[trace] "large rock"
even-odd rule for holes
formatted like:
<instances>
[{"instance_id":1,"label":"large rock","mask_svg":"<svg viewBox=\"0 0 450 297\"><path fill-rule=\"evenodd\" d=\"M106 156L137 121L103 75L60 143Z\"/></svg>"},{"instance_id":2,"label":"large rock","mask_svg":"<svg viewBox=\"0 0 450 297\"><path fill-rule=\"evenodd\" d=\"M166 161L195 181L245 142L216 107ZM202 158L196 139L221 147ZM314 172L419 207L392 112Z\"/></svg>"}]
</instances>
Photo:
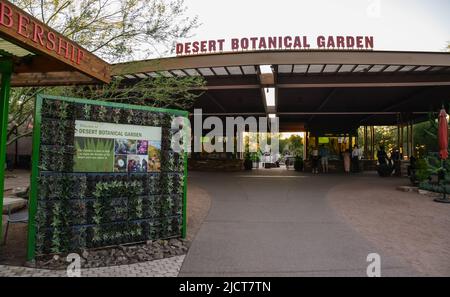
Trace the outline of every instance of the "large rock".
<instances>
[{"instance_id":1,"label":"large rock","mask_svg":"<svg viewBox=\"0 0 450 297\"><path fill-rule=\"evenodd\" d=\"M10 208L12 214L13 213L18 211L21 210L27 206L27 200L22 198L12 197L4 197L3 202L3 214L7 215Z\"/></svg>"}]
</instances>

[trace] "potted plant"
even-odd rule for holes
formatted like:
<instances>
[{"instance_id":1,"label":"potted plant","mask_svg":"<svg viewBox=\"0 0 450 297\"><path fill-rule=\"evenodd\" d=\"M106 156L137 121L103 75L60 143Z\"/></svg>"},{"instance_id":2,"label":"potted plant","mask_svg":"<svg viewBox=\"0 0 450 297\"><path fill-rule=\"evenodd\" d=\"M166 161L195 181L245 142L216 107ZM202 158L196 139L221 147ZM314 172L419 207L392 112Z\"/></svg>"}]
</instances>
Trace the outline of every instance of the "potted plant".
<instances>
[{"instance_id":1,"label":"potted plant","mask_svg":"<svg viewBox=\"0 0 450 297\"><path fill-rule=\"evenodd\" d=\"M297 155L295 158L294 165L294 169L297 171L303 171L304 164L303 161L302 157L301 157Z\"/></svg>"},{"instance_id":2,"label":"potted plant","mask_svg":"<svg viewBox=\"0 0 450 297\"><path fill-rule=\"evenodd\" d=\"M248 152L246 152L244 159L244 169L247 170L252 170L253 166L253 162L251 156L252 155Z\"/></svg>"},{"instance_id":3,"label":"potted plant","mask_svg":"<svg viewBox=\"0 0 450 297\"><path fill-rule=\"evenodd\" d=\"M257 153L252 153L252 156L253 168L259 168L259 166L261 159L259 154Z\"/></svg>"}]
</instances>

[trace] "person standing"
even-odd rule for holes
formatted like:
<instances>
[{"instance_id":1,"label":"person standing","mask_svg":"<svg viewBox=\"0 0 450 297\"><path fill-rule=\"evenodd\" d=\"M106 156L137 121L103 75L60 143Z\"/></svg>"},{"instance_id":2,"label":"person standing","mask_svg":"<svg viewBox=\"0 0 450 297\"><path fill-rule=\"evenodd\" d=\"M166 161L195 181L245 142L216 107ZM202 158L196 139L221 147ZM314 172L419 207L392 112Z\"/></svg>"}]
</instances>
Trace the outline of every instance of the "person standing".
<instances>
[{"instance_id":1,"label":"person standing","mask_svg":"<svg viewBox=\"0 0 450 297\"><path fill-rule=\"evenodd\" d=\"M395 147L392 152L391 154L391 158L394 164L394 170L395 168L394 176L401 176L401 158L399 149Z\"/></svg>"},{"instance_id":2,"label":"person standing","mask_svg":"<svg viewBox=\"0 0 450 297\"><path fill-rule=\"evenodd\" d=\"M388 160L387 153L385 151L384 146L380 145L379 149L377 153L378 164L383 165L387 164L387 158Z\"/></svg>"},{"instance_id":3,"label":"person standing","mask_svg":"<svg viewBox=\"0 0 450 297\"><path fill-rule=\"evenodd\" d=\"M322 172L324 173L328 173L328 165L329 151L327 147L323 145L321 145L319 153L321 158Z\"/></svg>"},{"instance_id":4,"label":"person standing","mask_svg":"<svg viewBox=\"0 0 450 297\"><path fill-rule=\"evenodd\" d=\"M355 145L353 150L352 153L352 171L355 172L359 172L359 159L361 155L361 152L358 146L359 145Z\"/></svg>"},{"instance_id":5,"label":"person standing","mask_svg":"<svg viewBox=\"0 0 450 297\"><path fill-rule=\"evenodd\" d=\"M318 168L319 166L319 152L317 148L318 147L315 147L312 152L312 165L313 169L312 173L314 174L318 174L319 172Z\"/></svg>"},{"instance_id":6,"label":"person standing","mask_svg":"<svg viewBox=\"0 0 450 297\"><path fill-rule=\"evenodd\" d=\"M348 149L343 153L344 165L344 171L347 173L351 172L350 171L350 164L351 166L350 158L351 160L350 156L350 152Z\"/></svg>"}]
</instances>

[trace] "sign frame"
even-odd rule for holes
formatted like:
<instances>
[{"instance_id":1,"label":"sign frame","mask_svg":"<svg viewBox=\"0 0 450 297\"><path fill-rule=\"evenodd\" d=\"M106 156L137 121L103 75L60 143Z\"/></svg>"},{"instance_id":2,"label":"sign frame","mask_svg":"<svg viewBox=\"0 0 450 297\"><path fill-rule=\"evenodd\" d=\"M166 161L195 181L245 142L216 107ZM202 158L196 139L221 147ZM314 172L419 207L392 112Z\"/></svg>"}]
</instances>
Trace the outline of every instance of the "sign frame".
<instances>
[{"instance_id":1,"label":"sign frame","mask_svg":"<svg viewBox=\"0 0 450 297\"><path fill-rule=\"evenodd\" d=\"M101 106L128 109L165 113L186 118L187 120L190 112L179 110L135 105L113 102L101 101L77 98L69 97L57 96L38 94L35 103L35 108L33 132L32 155L32 169L30 186L29 217L27 241L27 261L35 260L36 222L35 218L37 210L38 198L38 181L39 171L40 149L41 141L42 107L44 99L57 100L72 103L77 103ZM187 238L187 183L188 169L187 156L188 158L187 144L185 144L184 157L184 175L182 204L182 237Z\"/></svg>"}]
</instances>

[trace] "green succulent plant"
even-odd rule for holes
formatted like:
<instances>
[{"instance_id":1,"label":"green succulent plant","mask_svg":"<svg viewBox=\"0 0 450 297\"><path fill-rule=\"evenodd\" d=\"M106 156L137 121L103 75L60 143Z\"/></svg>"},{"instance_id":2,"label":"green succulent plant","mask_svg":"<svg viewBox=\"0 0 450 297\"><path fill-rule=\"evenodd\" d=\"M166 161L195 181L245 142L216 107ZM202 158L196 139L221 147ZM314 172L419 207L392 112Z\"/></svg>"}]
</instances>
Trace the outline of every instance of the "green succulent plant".
<instances>
[{"instance_id":1,"label":"green succulent plant","mask_svg":"<svg viewBox=\"0 0 450 297\"><path fill-rule=\"evenodd\" d=\"M108 113L108 111L106 107L104 106L99 106L98 111L97 120L102 121L102 122L106 121Z\"/></svg>"},{"instance_id":2,"label":"green succulent plant","mask_svg":"<svg viewBox=\"0 0 450 297\"><path fill-rule=\"evenodd\" d=\"M85 120L90 120L91 118L92 109L92 105L88 104L84 104L83 107L83 116Z\"/></svg>"},{"instance_id":3,"label":"green succulent plant","mask_svg":"<svg viewBox=\"0 0 450 297\"><path fill-rule=\"evenodd\" d=\"M121 109L115 108L114 110L113 108L112 115L112 119L114 123L119 123L121 118Z\"/></svg>"}]
</instances>

